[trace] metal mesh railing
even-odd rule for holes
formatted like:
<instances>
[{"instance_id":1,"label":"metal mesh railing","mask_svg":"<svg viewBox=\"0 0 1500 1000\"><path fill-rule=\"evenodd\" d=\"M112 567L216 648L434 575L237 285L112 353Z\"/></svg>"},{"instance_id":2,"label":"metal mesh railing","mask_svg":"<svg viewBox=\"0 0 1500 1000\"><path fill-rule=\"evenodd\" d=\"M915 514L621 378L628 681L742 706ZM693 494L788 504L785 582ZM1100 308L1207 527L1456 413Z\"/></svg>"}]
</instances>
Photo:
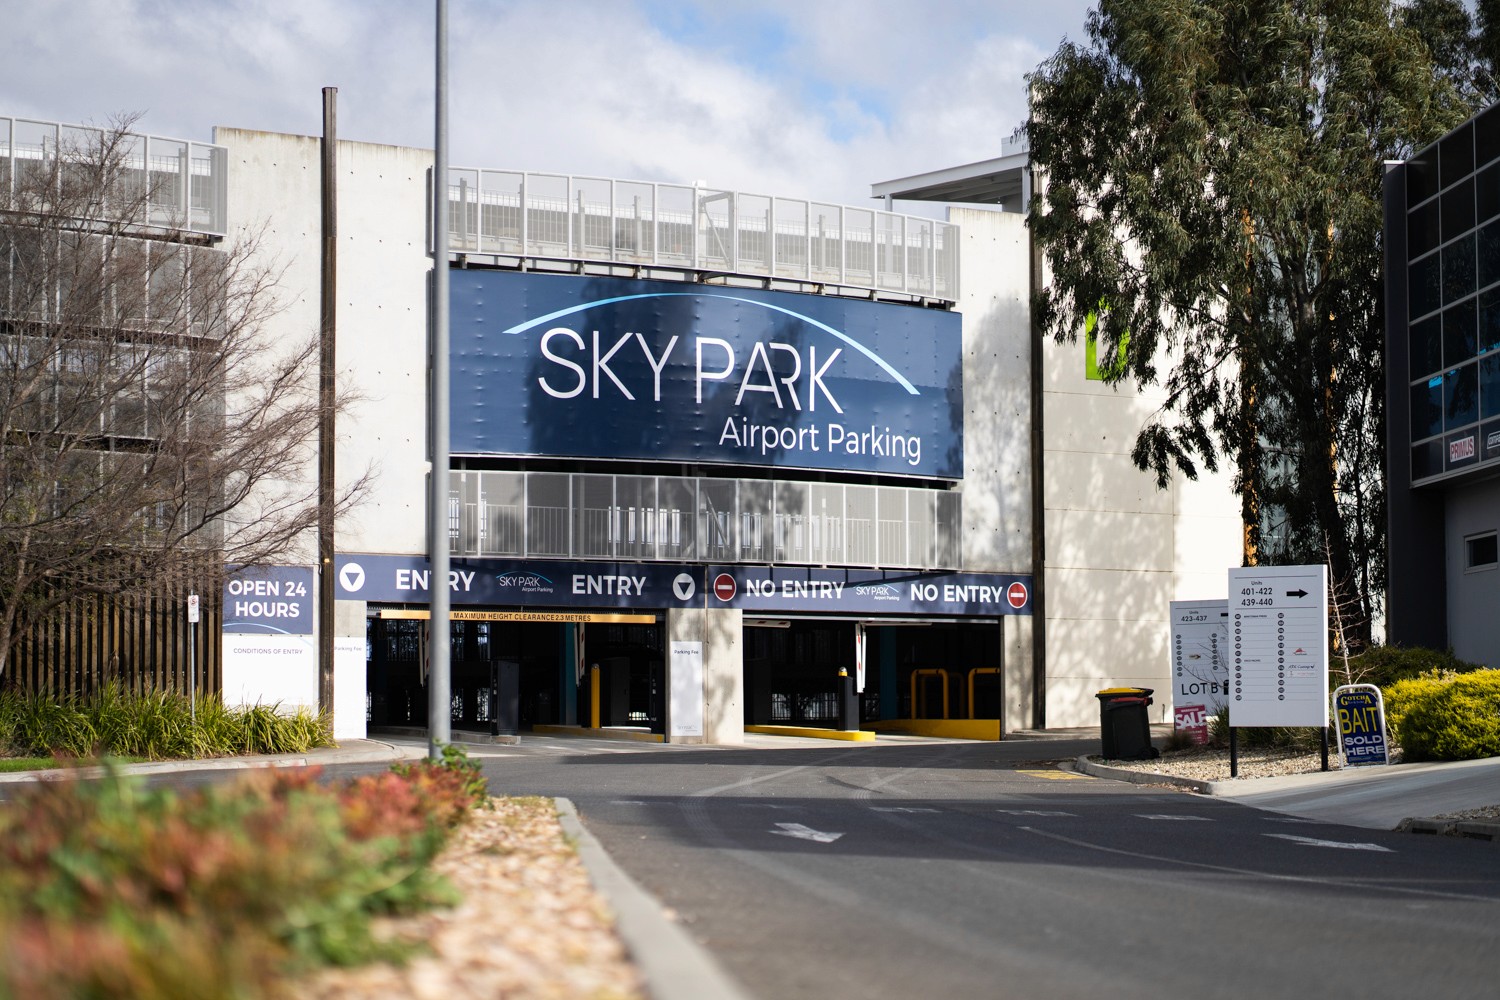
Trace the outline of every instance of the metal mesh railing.
<instances>
[{"instance_id":1,"label":"metal mesh railing","mask_svg":"<svg viewBox=\"0 0 1500 1000\"><path fill-rule=\"evenodd\" d=\"M961 505L958 492L917 488L705 478L498 471L452 471L450 535L456 555L597 559L694 560L718 562L869 566L885 568L958 569Z\"/></svg>"},{"instance_id":2,"label":"metal mesh railing","mask_svg":"<svg viewBox=\"0 0 1500 1000\"><path fill-rule=\"evenodd\" d=\"M129 132L110 154L118 159L119 173L113 182L112 197L98 204L101 221L122 221L152 231L191 232L220 237L227 235L227 151L225 147ZM98 163L113 133L106 129L0 116L0 204L13 205L17 192L53 176L59 184L66 183L67 165ZM60 158L65 170L55 170Z\"/></svg>"},{"instance_id":3,"label":"metal mesh railing","mask_svg":"<svg viewBox=\"0 0 1500 1000\"><path fill-rule=\"evenodd\" d=\"M959 227L932 219L810 201L691 186L579 176L454 167L448 172L451 211L450 252L680 268L869 289L956 302L959 291Z\"/></svg>"}]
</instances>

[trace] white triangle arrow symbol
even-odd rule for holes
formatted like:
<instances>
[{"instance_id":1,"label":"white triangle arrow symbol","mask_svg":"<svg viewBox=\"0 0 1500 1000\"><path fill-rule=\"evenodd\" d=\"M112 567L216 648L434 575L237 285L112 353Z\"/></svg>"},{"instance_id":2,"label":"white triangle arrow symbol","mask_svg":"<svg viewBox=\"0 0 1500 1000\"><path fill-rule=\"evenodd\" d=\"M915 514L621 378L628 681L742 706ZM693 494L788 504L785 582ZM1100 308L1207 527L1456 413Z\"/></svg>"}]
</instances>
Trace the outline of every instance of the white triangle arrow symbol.
<instances>
[{"instance_id":1,"label":"white triangle arrow symbol","mask_svg":"<svg viewBox=\"0 0 1500 1000\"><path fill-rule=\"evenodd\" d=\"M821 843L830 843L842 837L844 833L834 833L817 831L799 823L779 823L775 825L780 829L774 829L768 832L776 835L780 835L809 840Z\"/></svg>"}]
</instances>

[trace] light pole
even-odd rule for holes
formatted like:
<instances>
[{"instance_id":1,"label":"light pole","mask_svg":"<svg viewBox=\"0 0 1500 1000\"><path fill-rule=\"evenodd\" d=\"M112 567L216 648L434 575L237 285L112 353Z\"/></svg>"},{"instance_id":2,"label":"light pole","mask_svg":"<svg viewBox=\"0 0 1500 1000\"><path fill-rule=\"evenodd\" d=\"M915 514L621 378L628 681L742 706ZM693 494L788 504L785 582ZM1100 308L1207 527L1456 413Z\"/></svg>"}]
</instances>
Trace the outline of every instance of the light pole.
<instances>
[{"instance_id":1,"label":"light pole","mask_svg":"<svg viewBox=\"0 0 1500 1000\"><path fill-rule=\"evenodd\" d=\"M435 157L432 175L434 263L431 351L430 427L431 435L430 565L429 674L429 758L438 760L451 737L449 538L448 532L449 456L449 290L448 257L449 229L447 123L447 1L436 0Z\"/></svg>"}]
</instances>

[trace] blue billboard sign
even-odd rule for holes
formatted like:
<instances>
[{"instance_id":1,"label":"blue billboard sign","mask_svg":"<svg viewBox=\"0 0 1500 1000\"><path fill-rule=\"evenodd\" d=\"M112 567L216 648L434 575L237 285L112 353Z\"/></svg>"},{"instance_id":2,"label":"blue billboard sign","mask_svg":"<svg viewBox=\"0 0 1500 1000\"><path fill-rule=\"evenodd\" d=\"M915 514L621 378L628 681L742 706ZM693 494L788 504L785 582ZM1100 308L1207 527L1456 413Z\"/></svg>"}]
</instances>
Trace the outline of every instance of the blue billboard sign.
<instances>
[{"instance_id":1,"label":"blue billboard sign","mask_svg":"<svg viewBox=\"0 0 1500 1000\"><path fill-rule=\"evenodd\" d=\"M224 583L222 632L234 634L293 635L313 635L314 576L311 566L229 566Z\"/></svg>"},{"instance_id":2,"label":"blue billboard sign","mask_svg":"<svg viewBox=\"0 0 1500 1000\"><path fill-rule=\"evenodd\" d=\"M1031 614L1031 578L1025 575L933 572L533 560L452 559L449 576L450 598L454 606L494 606L645 609L724 607L756 613L812 613L842 615L927 615L988 617ZM421 556L346 554L336 558L336 599L388 603L428 603L432 576L428 560Z\"/></svg>"},{"instance_id":3,"label":"blue billboard sign","mask_svg":"<svg viewBox=\"0 0 1500 1000\"><path fill-rule=\"evenodd\" d=\"M648 460L864 472L958 480L963 477L961 318L952 312L847 298L674 282L463 269L450 273L452 453Z\"/></svg>"}]
</instances>

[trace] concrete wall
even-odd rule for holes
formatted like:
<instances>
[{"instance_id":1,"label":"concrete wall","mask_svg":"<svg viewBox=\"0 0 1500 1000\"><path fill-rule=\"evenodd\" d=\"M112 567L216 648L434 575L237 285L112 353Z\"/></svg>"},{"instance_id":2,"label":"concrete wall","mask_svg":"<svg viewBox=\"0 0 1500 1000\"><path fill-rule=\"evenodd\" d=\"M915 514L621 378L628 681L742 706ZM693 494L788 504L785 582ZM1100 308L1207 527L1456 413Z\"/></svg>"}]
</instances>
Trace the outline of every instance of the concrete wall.
<instances>
[{"instance_id":1,"label":"concrete wall","mask_svg":"<svg viewBox=\"0 0 1500 1000\"><path fill-rule=\"evenodd\" d=\"M1032 573L1032 544L1030 406L1029 241L1023 218L1013 213L949 207L948 220L962 227L961 276L962 297L956 305L963 317L965 479L962 485L963 569L979 572ZM1028 617L1012 616L1005 621L1005 730L1030 727L1032 711L1032 623Z\"/></svg>"},{"instance_id":2,"label":"concrete wall","mask_svg":"<svg viewBox=\"0 0 1500 1000\"><path fill-rule=\"evenodd\" d=\"M431 151L340 140L338 144L338 251L337 356L340 390L359 397L339 419L335 475L341 489L369 471L375 478L367 500L337 525L337 550L392 553L425 552L427 449L426 442L427 284L431 263L424 249L427 203L425 173L433 163ZM215 130L215 142L228 147L231 225L263 235L262 261L282 271L278 294L283 310L274 320L279 339L316 335L320 321L321 254L320 139L221 127Z\"/></svg>"},{"instance_id":3,"label":"concrete wall","mask_svg":"<svg viewBox=\"0 0 1500 1000\"><path fill-rule=\"evenodd\" d=\"M1451 489L1446 495L1447 628L1453 651L1458 657L1500 669L1500 568L1467 570L1466 537L1500 529L1500 481L1490 480L1465 487Z\"/></svg>"},{"instance_id":4,"label":"concrete wall","mask_svg":"<svg viewBox=\"0 0 1500 1000\"><path fill-rule=\"evenodd\" d=\"M1128 685L1154 688L1153 722L1172 719L1168 639L1169 601L1176 599L1209 599L1225 597L1228 567L1239 565L1241 539L1238 501L1231 492L1228 474L1202 475L1196 483L1177 475L1165 490L1157 488L1153 475L1137 470L1129 456L1137 433L1165 399L1158 386L1143 390L1128 382L1117 387L1086 378L1085 347L1081 338L1071 345L1047 341L1043 348L1044 473L1047 603L1047 726L1056 727L1098 724L1098 704L1093 695L1102 688Z\"/></svg>"}]
</instances>

